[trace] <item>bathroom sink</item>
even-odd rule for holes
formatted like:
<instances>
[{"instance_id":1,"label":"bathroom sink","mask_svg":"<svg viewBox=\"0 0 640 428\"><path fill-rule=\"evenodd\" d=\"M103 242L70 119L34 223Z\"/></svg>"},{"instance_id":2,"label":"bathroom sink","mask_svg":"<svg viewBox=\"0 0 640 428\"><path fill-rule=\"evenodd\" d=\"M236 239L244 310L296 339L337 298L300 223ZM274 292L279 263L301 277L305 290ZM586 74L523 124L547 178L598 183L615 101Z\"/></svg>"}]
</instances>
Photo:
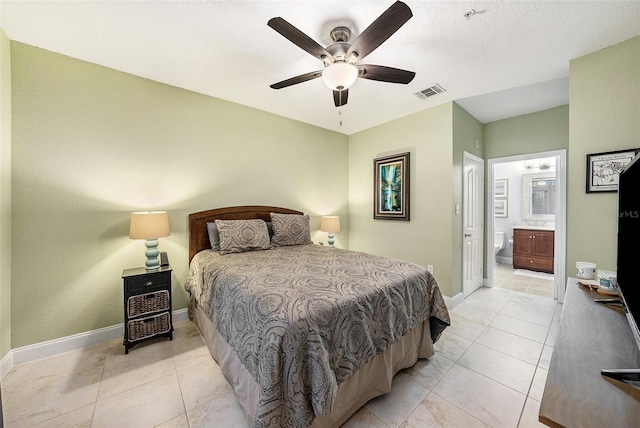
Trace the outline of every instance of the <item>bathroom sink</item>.
<instances>
[{"instance_id":1,"label":"bathroom sink","mask_svg":"<svg viewBox=\"0 0 640 428\"><path fill-rule=\"evenodd\" d=\"M514 224L513 229L518 229L537 230L554 231L556 227L552 226L537 226L531 225L521 224L519 225L515 225Z\"/></svg>"}]
</instances>

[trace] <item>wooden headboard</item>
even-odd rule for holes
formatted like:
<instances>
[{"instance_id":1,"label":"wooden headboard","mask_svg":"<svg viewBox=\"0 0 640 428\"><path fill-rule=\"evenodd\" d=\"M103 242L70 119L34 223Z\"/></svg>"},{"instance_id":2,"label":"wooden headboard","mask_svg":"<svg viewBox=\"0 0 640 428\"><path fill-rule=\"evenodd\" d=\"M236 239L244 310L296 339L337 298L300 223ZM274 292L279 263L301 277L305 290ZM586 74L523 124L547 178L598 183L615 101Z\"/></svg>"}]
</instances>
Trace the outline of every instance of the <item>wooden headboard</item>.
<instances>
[{"instance_id":1,"label":"wooden headboard","mask_svg":"<svg viewBox=\"0 0 640 428\"><path fill-rule=\"evenodd\" d=\"M286 214L303 214L302 212L285 208L266 206L236 206L209 210L193 213L189 215L189 263L198 251L211 248L207 228L207 222L213 222L217 219L226 220L251 219L261 219L265 221L271 221L270 216L271 212Z\"/></svg>"}]
</instances>

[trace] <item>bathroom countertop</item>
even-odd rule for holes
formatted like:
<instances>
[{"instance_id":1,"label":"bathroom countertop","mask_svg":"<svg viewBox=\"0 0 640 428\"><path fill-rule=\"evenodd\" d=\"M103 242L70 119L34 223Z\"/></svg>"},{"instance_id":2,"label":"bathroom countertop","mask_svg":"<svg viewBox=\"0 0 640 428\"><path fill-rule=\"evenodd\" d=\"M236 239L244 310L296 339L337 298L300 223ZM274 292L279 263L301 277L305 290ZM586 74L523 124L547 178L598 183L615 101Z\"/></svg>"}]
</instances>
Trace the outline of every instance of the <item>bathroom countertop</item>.
<instances>
[{"instance_id":1,"label":"bathroom countertop","mask_svg":"<svg viewBox=\"0 0 640 428\"><path fill-rule=\"evenodd\" d=\"M514 224L513 229L519 229L534 230L538 230L553 231L556 229L552 226L544 226L524 225L515 225Z\"/></svg>"}]
</instances>

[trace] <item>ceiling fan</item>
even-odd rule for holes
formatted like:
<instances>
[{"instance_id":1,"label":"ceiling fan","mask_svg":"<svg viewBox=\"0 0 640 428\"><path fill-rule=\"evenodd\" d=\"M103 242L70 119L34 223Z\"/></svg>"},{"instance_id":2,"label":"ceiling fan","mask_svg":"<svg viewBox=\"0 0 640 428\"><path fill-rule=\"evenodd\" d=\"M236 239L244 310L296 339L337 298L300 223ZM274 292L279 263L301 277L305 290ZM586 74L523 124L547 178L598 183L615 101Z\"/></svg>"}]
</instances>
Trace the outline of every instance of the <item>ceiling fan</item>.
<instances>
[{"instance_id":1,"label":"ceiling fan","mask_svg":"<svg viewBox=\"0 0 640 428\"><path fill-rule=\"evenodd\" d=\"M307 73L270 85L274 89L280 89L321 77L332 90L335 106L339 107L347 104L349 87L353 85L358 77L373 80L392 83L408 84L415 76L414 72L385 66L356 64L382 44L412 17L412 12L406 4L400 1L396 1L352 42L348 43L352 32L347 27L341 26L334 28L330 33L333 43L324 48L308 36L281 17L276 17L269 20L268 25L293 43L320 60L324 62L324 69Z\"/></svg>"}]
</instances>

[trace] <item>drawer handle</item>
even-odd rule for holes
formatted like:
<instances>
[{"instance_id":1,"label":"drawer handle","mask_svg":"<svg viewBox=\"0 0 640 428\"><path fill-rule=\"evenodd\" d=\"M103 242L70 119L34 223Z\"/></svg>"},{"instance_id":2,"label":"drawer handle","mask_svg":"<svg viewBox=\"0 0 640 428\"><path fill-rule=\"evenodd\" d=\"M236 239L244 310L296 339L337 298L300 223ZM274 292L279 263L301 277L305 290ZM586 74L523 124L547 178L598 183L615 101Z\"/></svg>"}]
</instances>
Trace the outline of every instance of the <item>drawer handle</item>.
<instances>
[{"instance_id":1,"label":"drawer handle","mask_svg":"<svg viewBox=\"0 0 640 428\"><path fill-rule=\"evenodd\" d=\"M144 299L153 299L155 296L155 294L148 294L144 296Z\"/></svg>"},{"instance_id":2,"label":"drawer handle","mask_svg":"<svg viewBox=\"0 0 640 428\"><path fill-rule=\"evenodd\" d=\"M144 319L143 322L144 323L149 323L154 321L154 319L152 318L148 319Z\"/></svg>"},{"instance_id":3,"label":"drawer handle","mask_svg":"<svg viewBox=\"0 0 640 428\"><path fill-rule=\"evenodd\" d=\"M153 285L153 281L148 281L145 283L145 287L148 287Z\"/></svg>"}]
</instances>

